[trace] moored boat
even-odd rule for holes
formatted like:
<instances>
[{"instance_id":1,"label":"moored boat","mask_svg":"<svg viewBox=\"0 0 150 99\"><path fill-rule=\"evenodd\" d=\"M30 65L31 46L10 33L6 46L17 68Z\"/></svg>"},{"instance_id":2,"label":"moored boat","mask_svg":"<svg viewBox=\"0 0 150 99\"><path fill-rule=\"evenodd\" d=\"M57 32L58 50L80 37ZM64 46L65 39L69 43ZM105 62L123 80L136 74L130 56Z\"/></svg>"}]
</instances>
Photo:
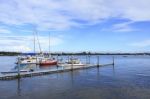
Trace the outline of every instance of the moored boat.
<instances>
[{"instance_id":1,"label":"moored boat","mask_svg":"<svg viewBox=\"0 0 150 99\"><path fill-rule=\"evenodd\" d=\"M25 54L20 55L22 56L18 56L16 64L20 63L18 64L22 65L35 64L39 64L39 61L44 57L41 55L37 55L33 53L27 53ZM19 57L19 61L18 59Z\"/></svg>"},{"instance_id":2,"label":"moored boat","mask_svg":"<svg viewBox=\"0 0 150 99\"><path fill-rule=\"evenodd\" d=\"M39 65L42 66L50 66L57 65L57 60L56 60L51 56L50 47L50 32L49 34L49 54L47 58L45 57L39 61Z\"/></svg>"},{"instance_id":3,"label":"moored boat","mask_svg":"<svg viewBox=\"0 0 150 99\"><path fill-rule=\"evenodd\" d=\"M57 65L57 60L51 59L44 59L40 61L39 64L41 66L50 66Z\"/></svg>"},{"instance_id":4,"label":"moored boat","mask_svg":"<svg viewBox=\"0 0 150 99\"><path fill-rule=\"evenodd\" d=\"M84 64L77 58L70 58L67 62L63 63L59 63L58 65L61 66L85 66L85 64Z\"/></svg>"}]
</instances>

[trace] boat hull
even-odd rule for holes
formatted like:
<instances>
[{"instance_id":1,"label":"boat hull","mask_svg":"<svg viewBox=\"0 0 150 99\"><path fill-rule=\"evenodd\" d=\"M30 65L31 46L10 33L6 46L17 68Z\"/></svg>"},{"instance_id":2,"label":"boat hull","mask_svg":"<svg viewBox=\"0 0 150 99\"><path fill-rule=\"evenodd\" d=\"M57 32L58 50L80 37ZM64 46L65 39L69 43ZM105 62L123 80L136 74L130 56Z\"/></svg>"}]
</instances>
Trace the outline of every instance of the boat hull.
<instances>
[{"instance_id":1,"label":"boat hull","mask_svg":"<svg viewBox=\"0 0 150 99\"><path fill-rule=\"evenodd\" d=\"M48 66L57 65L57 61L49 61L47 62L48 61L39 63L40 66Z\"/></svg>"}]
</instances>

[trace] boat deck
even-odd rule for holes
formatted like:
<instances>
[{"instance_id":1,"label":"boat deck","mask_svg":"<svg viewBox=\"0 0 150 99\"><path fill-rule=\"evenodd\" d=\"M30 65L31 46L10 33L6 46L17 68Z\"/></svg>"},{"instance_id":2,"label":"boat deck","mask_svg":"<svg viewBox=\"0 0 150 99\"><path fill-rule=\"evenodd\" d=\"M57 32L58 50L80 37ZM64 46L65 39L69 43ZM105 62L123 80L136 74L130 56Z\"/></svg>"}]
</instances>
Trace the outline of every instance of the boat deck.
<instances>
[{"instance_id":1,"label":"boat deck","mask_svg":"<svg viewBox=\"0 0 150 99\"><path fill-rule=\"evenodd\" d=\"M25 77L39 76L43 75L56 73L65 72L74 70L85 69L97 67L106 66L113 65L113 63L109 63L111 64L103 64L97 65L87 64L83 66L78 65L80 66L73 66L75 65L69 66L61 66L62 68L53 69L49 70L41 70L29 72L21 72L19 77L18 74L18 73L3 74L0 74L0 80L11 80L16 79L22 77L20 78Z\"/></svg>"}]
</instances>

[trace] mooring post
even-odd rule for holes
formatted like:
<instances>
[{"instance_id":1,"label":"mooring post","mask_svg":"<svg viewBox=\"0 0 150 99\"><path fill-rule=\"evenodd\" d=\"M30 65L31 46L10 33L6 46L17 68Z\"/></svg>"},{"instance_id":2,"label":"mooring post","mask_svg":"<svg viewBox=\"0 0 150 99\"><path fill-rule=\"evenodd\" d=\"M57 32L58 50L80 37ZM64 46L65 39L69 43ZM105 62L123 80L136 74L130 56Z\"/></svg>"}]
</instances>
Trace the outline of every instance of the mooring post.
<instances>
[{"instance_id":1,"label":"mooring post","mask_svg":"<svg viewBox=\"0 0 150 99\"><path fill-rule=\"evenodd\" d=\"M85 63L88 64L87 59L87 55L85 56L86 60L85 58Z\"/></svg>"},{"instance_id":2,"label":"mooring post","mask_svg":"<svg viewBox=\"0 0 150 99\"><path fill-rule=\"evenodd\" d=\"M58 58L58 54L57 57L57 62L59 59Z\"/></svg>"},{"instance_id":3,"label":"mooring post","mask_svg":"<svg viewBox=\"0 0 150 99\"><path fill-rule=\"evenodd\" d=\"M37 68L38 63L39 64L37 60L37 55L36 58L36 70Z\"/></svg>"},{"instance_id":4,"label":"mooring post","mask_svg":"<svg viewBox=\"0 0 150 99\"><path fill-rule=\"evenodd\" d=\"M21 61L19 55L18 57L18 65L17 63L18 69L18 74L17 78L20 78L20 67Z\"/></svg>"},{"instance_id":5,"label":"mooring post","mask_svg":"<svg viewBox=\"0 0 150 99\"><path fill-rule=\"evenodd\" d=\"M73 56L71 56L71 69L73 72Z\"/></svg>"},{"instance_id":6,"label":"mooring post","mask_svg":"<svg viewBox=\"0 0 150 99\"><path fill-rule=\"evenodd\" d=\"M69 54L68 56L68 64L69 62Z\"/></svg>"},{"instance_id":7,"label":"mooring post","mask_svg":"<svg viewBox=\"0 0 150 99\"><path fill-rule=\"evenodd\" d=\"M97 67L99 67L99 54L97 57Z\"/></svg>"},{"instance_id":8,"label":"mooring post","mask_svg":"<svg viewBox=\"0 0 150 99\"><path fill-rule=\"evenodd\" d=\"M57 62L57 65L56 66L58 71L58 64L59 62L58 55L56 56L57 60L56 58Z\"/></svg>"},{"instance_id":9,"label":"mooring post","mask_svg":"<svg viewBox=\"0 0 150 99\"><path fill-rule=\"evenodd\" d=\"M89 65L90 63L90 56L91 58L90 54L88 57L89 57Z\"/></svg>"}]
</instances>

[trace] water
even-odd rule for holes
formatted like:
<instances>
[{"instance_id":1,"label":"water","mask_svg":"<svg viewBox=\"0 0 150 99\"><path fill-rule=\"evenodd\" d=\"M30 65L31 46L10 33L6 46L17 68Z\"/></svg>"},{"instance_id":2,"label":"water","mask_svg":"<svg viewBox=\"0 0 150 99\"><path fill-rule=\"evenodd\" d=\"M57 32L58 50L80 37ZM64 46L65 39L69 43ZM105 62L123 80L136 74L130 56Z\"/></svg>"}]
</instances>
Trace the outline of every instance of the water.
<instances>
[{"instance_id":1,"label":"water","mask_svg":"<svg viewBox=\"0 0 150 99\"><path fill-rule=\"evenodd\" d=\"M23 78L19 80L4 81L0 81L0 99L150 99L150 57L148 56L131 56L129 57L115 56L115 66L108 66L104 67L87 69L83 70L78 70L71 72L58 73L49 75L33 77L31 78ZM0 69L1 71L11 69L13 66L13 62L15 61L15 57L0 57ZM111 62L112 57L108 56L103 56L99 59L104 62ZM96 59L93 58L91 61L94 62Z\"/></svg>"}]
</instances>

